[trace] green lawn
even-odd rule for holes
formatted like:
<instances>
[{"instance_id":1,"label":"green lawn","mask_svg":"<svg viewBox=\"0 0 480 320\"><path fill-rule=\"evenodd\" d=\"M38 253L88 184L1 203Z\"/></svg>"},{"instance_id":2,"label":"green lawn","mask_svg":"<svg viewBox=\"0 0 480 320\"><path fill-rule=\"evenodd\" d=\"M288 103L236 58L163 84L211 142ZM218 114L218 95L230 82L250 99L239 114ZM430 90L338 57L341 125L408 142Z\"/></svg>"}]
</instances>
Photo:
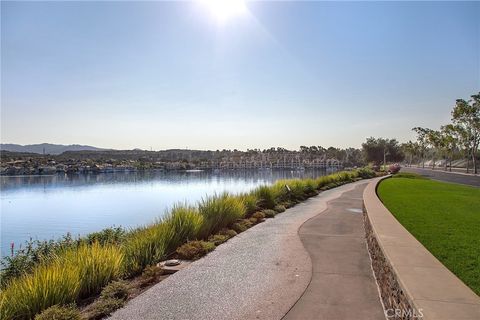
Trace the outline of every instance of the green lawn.
<instances>
[{"instance_id":1,"label":"green lawn","mask_svg":"<svg viewBox=\"0 0 480 320\"><path fill-rule=\"evenodd\" d=\"M378 189L379 196L386 206L406 229L416 237L420 242L450 270L454 273L477 294L480 295L480 189L456 184L446 183L431 180L406 178L397 178L387 179L381 182Z\"/></svg>"}]
</instances>

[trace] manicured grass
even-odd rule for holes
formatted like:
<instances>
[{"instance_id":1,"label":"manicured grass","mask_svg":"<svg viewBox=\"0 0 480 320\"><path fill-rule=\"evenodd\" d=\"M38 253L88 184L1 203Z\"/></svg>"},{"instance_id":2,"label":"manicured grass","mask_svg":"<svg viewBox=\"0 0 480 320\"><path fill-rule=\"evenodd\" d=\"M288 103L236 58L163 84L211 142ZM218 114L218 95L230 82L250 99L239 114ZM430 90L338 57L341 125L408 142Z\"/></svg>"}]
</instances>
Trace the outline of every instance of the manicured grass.
<instances>
[{"instance_id":1,"label":"manicured grass","mask_svg":"<svg viewBox=\"0 0 480 320\"><path fill-rule=\"evenodd\" d=\"M398 178L382 180L378 188L378 194L382 201L403 226L419 240L427 249L476 293L480 295L480 188L466 186L423 179Z\"/></svg>"}]
</instances>

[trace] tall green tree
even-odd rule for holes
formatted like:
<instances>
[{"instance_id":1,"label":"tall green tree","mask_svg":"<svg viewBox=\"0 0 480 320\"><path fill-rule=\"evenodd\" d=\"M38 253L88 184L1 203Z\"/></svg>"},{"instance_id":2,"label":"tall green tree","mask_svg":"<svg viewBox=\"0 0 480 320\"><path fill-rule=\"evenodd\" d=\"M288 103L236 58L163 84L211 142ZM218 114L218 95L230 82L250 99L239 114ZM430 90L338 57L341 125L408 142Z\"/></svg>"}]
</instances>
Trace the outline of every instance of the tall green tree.
<instances>
[{"instance_id":1,"label":"tall green tree","mask_svg":"<svg viewBox=\"0 0 480 320\"><path fill-rule=\"evenodd\" d=\"M407 142L402 144L401 147L406 157L407 155L408 157L408 165L411 166L414 157L418 156L420 148L419 144L416 142L409 141Z\"/></svg>"},{"instance_id":2,"label":"tall green tree","mask_svg":"<svg viewBox=\"0 0 480 320\"><path fill-rule=\"evenodd\" d=\"M445 171L447 171L447 166L451 172L452 161L455 155L455 153L459 148L460 138L456 129L455 125L449 124L441 127L440 131L441 135L443 150L444 155L445 159Z\"/></svg>"},{"instance_id":3,"label":"tall green tree","mask_svg":"<svg viewBox=\"0 0 480 320\"><path fill-rule=\"evenodd\" d=\"M430 129L419 127L415 127L412 129L417 135L417 141L419 146L421 159L422 159L422 166L424 169L425 165L425 158L428 145L429 144L428 135Z\"/></svg>"},{"instance_id":4,"label":"tall green tree","mask_svg":"<svg viewBox=\"0 0 480 320\"><path fill-rule=\"evenodd\" d=\"M474 173L478 173L477 164L477 160L476 158L480 142L480 92L471 96L471 100L467 101L460 99L457 100L452 112L452 122L462 128L463 133L466 135L464 141L468 146L469 152L469 156L472 160ZM467 172L468 170L468 164L467 166Z\"/></svg>"},{"instance_id":5,"label":"tall green tree","mask_svg":"<svg viewBox=\"0 0 480 320\"><path fill-rule=\"evenodd\" d=\"M404 160L404 154L402 150L400 145L396 139L391 139L368 137L366 142L362 144L362 151L366 162L372 162L379 166L382 162L385 166L387 162L398 162Z\"/></svg>"}]
</instances>

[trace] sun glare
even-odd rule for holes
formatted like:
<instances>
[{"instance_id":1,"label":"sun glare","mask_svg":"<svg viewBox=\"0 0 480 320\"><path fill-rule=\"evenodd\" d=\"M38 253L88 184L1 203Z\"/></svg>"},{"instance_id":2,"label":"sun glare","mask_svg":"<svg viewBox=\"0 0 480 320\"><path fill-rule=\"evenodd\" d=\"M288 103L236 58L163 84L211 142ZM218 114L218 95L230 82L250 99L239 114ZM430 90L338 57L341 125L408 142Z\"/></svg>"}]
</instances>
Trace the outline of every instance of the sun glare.
<instances>
[{"instance_id":1,"label":"sun glare","mask_svg":"<svg viewBox=\"0 0 480 320\"><path fill-rule=\"evenodd\" d=\"M202 4L204 4L211 14L216 20L220 22L224 22L236 16L244 15L248 11L244 0L201 0Z\"/></svg>"}]
</instances>

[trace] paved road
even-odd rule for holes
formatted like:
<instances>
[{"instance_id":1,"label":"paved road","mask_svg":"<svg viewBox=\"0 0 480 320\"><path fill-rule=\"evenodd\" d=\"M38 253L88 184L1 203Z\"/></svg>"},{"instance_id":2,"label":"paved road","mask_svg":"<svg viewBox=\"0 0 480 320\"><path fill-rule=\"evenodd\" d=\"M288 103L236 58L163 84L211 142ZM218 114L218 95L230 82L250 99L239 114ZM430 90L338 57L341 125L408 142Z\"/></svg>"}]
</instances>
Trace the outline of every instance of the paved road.
<instances>
[{"instance_id":1,"label":"paved road","mask_svg":"<svg viewBox=\"0 0 480 320\"><path fill-rule=\"evenodd\" d=\"M312 260L317 261L315 257L310 258L301 241L298 232L303 223L327 209L327 202L336 198L360 185L365 185L365 180L327 191L250 229L227 242L205 257L193 263L187 268L176 273L129 302L124 308L115 312L111 318L116 320L159 319L281 319L304 293L312 278ZM342 279L336 280L339 285L346 285L355 288L359 283L353 273L342 283ZM364 244L352 242L358 247L349 251L348 255L357 256L356 249L366 251ZM348 245L337 242L338 251L345 250ZM357 219L361 219L361 213L351 212ZM370 289L358 291L371 293ZM356 202L354 208L362 208ZM368 261L359 258L362 264ZM358 230L358 237L363 237ZM330 255L336 256L330 251Z\"/></svg>"},{"instance_id":2,"label":"paved road","mask_svg":"<svg viewBox=\"0 0 480 320\"><path fill-rule=\"evenodd\" d=\"M465 174L450 172L446 172L441 169L435 170L419 168L409 167L404 167L400 170L403 172L410 172L420 174L430 178L436 180L454 183L464 184L477 187L480 187L480 176L469 175Z\"/></svg>"},{"instance_id":3,"label":"paved road","mask_svg":"<svg viewBox=\"0 0 480 320\"><path fill-rule=\"evenodd\" d=\"M345 319L385 320L376 283L372 272L370 260L366 245L362 211L362 196L365 185L359 185L354 190L344 193L341 197L330 202L327 210L306 222L299 230L300 238L311 257L313 266L312 280L304 294L286 316L284 320L307 320L326 319L330 320Z\"/></svg>"}]
</instances>

